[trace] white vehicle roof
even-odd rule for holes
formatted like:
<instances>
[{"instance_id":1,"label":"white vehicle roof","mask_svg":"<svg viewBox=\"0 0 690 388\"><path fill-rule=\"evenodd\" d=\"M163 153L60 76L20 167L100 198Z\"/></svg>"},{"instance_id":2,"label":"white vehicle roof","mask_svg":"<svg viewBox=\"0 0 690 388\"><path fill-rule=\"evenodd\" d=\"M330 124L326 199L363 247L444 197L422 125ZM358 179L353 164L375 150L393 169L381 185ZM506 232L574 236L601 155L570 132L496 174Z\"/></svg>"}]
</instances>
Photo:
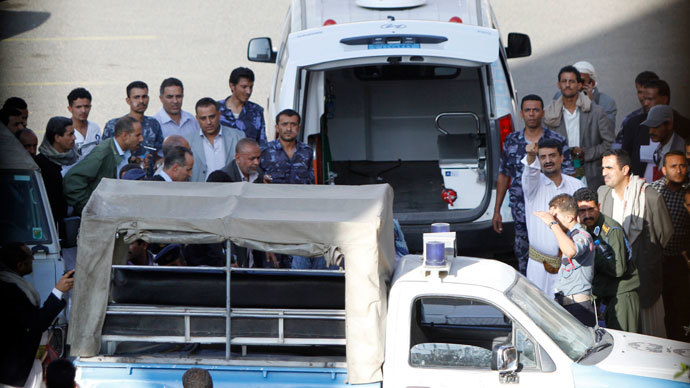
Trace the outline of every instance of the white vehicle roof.
<instances>
[{"instance_id":1,"label":"white vehicle roof","mask_svg":"<svg viewBox=\"0 0 690 388\"><path fill-rule=\"evenodd\" d=\"M440 280L445 283L467 284L488 287L503 293L515 283L517 273L513 268L506 264L495 260L467 257L454 257L450 263L450 269L447 275ZM421 255L407 255L397 263L395 272L394 283L405 282L423 282L436 281L434 273L429 273L423 265L423 260Z\"/></svg>"},{"instance_id":2,"label":"white vehicle roof","mask_svg":"<svg viewBox=\"0 0 690 388\"><path fill-rule=\"evenodd\" d=\"M448 22L452 18L460 18L463 24L478 26L490 26L490 20L487 14L487 3L481 0L425 0L422 5L414 7L405 7L406 3L418 3L409 1L393 0L362 1L348 0L293 0L293 11L298 11L302 18L301 29L309 29L323 26L325 20L332 20L339 24L378 20L386 20L391 15L397 20L420 20ZM379 4L378 8L366 8L356 3Z\"/></svg>"},{"instance_id":3,"label":"white vehicle roof","mask_svg":"<svg viewBox=\"0 0 690 388\"><path fill-rule=\"evenodd\" d=\"M497 30L455 23L406 20L398 20L392 22L384 21L361 22L341 25L334 25L316 29L305 30L291 34L288 40L288 49L291 63L298 67L351 59L381 57L383 61L390 56L417 56L427 58L445 58L467 61L467 65L480 65L494 62L498 57L499 39ZM410 46L385 44L396 38L403 44L407 38L411 38L417 43ZM384 44L373 44L374 37L382 37ZM427 40L433 40L437 43L423 43Z\"/></svg>"}]
</instances>

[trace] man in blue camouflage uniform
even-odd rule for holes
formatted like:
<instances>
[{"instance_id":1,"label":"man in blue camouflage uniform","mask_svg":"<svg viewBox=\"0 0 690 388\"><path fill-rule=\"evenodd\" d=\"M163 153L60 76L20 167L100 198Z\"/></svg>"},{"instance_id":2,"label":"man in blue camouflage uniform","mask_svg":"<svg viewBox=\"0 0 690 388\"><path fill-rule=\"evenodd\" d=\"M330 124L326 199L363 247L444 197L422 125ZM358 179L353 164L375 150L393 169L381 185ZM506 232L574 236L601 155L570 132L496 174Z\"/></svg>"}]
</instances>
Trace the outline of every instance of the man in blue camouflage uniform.
<instances>
[{"instance_id":1,"label":"man in blue camouflage uniform","mask_svg":"<svg viewBox=\"0 0 690 388\"><path fill-rule=\"evenodd\" d=\"M154 172L155 158L162 157L163 134L159 122L153 117L143 115L149 104L148 88L147 84L141 81L134 81L129 84L126 89L127 95L126 101L130 108L128 115L141 123L142 127L142 135L144 140L136 151L132 153L132 157L139 157L143 160L149 157L148 164L147 176L152 177ZM120 117L109 120L106 124L102 136L103 140L114 136L115 125ZM144 146L156 149L158 152L144 148Z\"/></svg>"},{"instance_id":2,"label":"man in blue camouflage uniform","mask_svg":"<svg viewBox=\"0 0 690 388\"><path fill-rule=\"evenodd\" d=\"M315 179L312 164L313 152L311 147L297 140L299 133L300 115L292 109L285 109L276 116L276 130L278 134L278 139L268 142L261 155L261 166L264 170L266 176L270 176L269 180L273 183L306 184L315 184Z\"/></svg>"},{"instance_id":3,"label":"man in blue camouflage uniform","mask_svg":"<svg viewBox=\"0 0 690 388\"><path fill-rule=\"evenodd\" d=\"M261 154L261 166L265 172L265 180L274 183L303 184L315 184L315 179L312 164L313 153L311 147L297 140L299 134L300 115L292 109L285 109L276 115L276 131L279 138L267 143ZM277 259L282 267L297 269L326 269L326 263L323 257L306 257L293 255L290 259L284 255L279 255ZM271 261L273 254L269 253L268 256Z\"/></svg>"},{"instance_id":4,"label":"man in blue camouflage uniform","mask_svg":"<svg viewBox=\"0 0 690 388\"><path fill-rule=\"evenodd\" d=\"M521 181L524 165L520 162L525 155L525 149L528 143L538 143L540 139L554 139L562 143L564 159L562 172L570 175L574 173L570 155L565 138L559 134L542 126L542 120L544 115L542 99L536 95L532 94L523 97L521 104L521 116L525 124L524 130L509 134L505 139L499 167L499 175L497 181L497 194L493 218L493 228L498 234L502 233L502 217L500 211L506 192L510 192L509 202L515 230L514 252L521 273L526 275L529 245L525 216L525 207Z\"/></svg>"},{"instance_id":5,"label":"man in blue camouflage uniform","mask_svg":"<svg viewBox=\"0 0 690 388\"><path fill-rule=\"evenodd\" d=\"M257 104L249 101L252 93L255 79L253 71L250 68L240 67L233 70L229 78L229 85L232 92L231 96L219 101L221 117L220 121L221 125L234 128L244 132L246 137L256 140L262 149L266 147L267 141L265 123L263 113L263 108Z\"/></svg>"}]
</instances>

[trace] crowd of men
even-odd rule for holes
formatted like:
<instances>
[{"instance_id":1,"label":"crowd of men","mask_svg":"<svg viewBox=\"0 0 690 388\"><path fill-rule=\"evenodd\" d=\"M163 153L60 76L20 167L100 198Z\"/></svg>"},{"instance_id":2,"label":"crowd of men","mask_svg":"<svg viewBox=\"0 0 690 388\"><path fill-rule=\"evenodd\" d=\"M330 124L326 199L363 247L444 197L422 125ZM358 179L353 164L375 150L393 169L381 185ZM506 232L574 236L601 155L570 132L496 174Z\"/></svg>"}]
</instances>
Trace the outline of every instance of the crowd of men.
<instances>
[{"instance_id":1,"label":"crowd of men","mask_svg":"<svg viewBox=\"0 0 690 388\"><path fill-rule=\"evenodd\" d=\"M254 83L254 74L251 69L240 67L232 71L229 78L230 96L219 100L208 97L196 101L194 114L183 110L184 86L178 78L167 78L160 84L159 95L162 107L154 116L145 115L149 102L149 87L142 81L131 82L126 88L126 102L130 111L107 122L102 132L97 124L88 119L93 99L91 93L83 88L74 89L67 96L69 117L56 116L49 120L40 146L35 132L26 127L29 111L25 101L17 97L8 99L0 112L0 119L15 135L34 158L41 169L54 217L62 234L65 230L63 222L66 217L79 215L102 178L178 182L184 181L313 184L312 149L298 140L301 116L291 108L281 111L275 118L276 140L267 141L263 107L250 101ZM266 265L299 268L326 268L323 258L283 258L267 255ZM250 253L244 265L262 266L264 261ZM149 261L158 264L158 258Z\"/></svg>"},{"instance_id":2,"label":"crowd of men","mask_svg":"<svg viewBox=\"0 0 690 388\"><path fill-rule=\"evenodd\" d=\"M690 122L670 106L670 86L653 72L645 71L636 76L635 85L640 107L627 115L616 128L616 101L598 90L598 78L593 66L585 61L561 68L557 76L558 93L546 106L540 96L528 95L521 100L521 114L526 128L506 136L501 157L493 222L495 232L503 233L501 209L507 191L515 230L514 250L520 271L549 297L553 297L576 318L586 325L593 326L603 317L606 327L690 342L690 257L690 193L688 169L690 154Z\"/></svg>"},{"instance_id":3,"label":"crowd of men","mask_svg":"<svg viewBox=\"0 0 690 388\"><path fill-rule=\"evenodd\" d=\"M598 89L598 77L591 63L580 62L561 68L557 75L558 94L547 105L538 95L523 96L520 109L526 127L507 136L502 150L493 223L496 233L503 233L501 208L507 192L515 228L514 250L520 271L548 296L554 298L578 320L593 327L599 311L607 327L687 341L690 322L690 261L687 254L690 241L690 193L688 177L690 121L672 108L670 86L651 71L641 72L634 81L640 106L616 125L616 101ZM313 184L312 149L298 140L301 118L295 110L285 109L275 117L275 140L268 142L262 107L250 101L255 77L249 68L235 68L229 76L230 96L223 99L202 98L195 103L194 114L183 110L184 87L180 79L166 78L158 88L162 109L153 116L146 116L150 88L140 80L126 86L127 113L107 121L102 132L97 124L88 120L93 98L85 88L74 89L67 95L69 117L55 116L48 121L42 143L27 125L29 110L25 101L16 97L8 99L0 110L0 121L13 132L41 169L54 217L60 226L68 216L79 215L102 178L178 182L228 182ZM154 247L140 239L130 244L128 262L135 265L225 265L222 244ZM236 247L236 265L244 267L326 268L325 259L277 255ZM5 266L18 266L27 260L24 248L17 248ZM71 288L71 282L63 276L61 289Z\"/></svg>"}]
</instances>

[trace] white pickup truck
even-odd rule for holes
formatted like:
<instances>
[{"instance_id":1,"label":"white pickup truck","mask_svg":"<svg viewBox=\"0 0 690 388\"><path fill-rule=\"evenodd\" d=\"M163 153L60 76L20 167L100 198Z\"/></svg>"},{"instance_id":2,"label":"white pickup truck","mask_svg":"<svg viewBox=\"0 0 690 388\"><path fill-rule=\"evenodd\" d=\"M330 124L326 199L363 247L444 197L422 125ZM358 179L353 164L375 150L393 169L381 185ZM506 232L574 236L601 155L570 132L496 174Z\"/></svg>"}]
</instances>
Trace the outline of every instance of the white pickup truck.
<instances>
[{"instance_id":1,"label":"white pickup truck","mask_svg":"<svg viewBox=\"0 0 690 388\"><path fill-rule=\"evenodd\" d=\"M445 233L425 235L425 240L445 239L449 255L446 264L426 265L422 256L408 255L395 262L393 252L392 191L389 185L351 186L264 185L243 183L177 183L102 180L83 212L69 332L72 356L77 356L78 381L82 388L179 386L183 372L192 367L208 368L217 386L230 387L263 386L308 387L357 385L377 387L501 387L506 385L530 387L651 387L688 386L688 376L674 377L684 363L690 363L690 344L612 330L586 328L505 263L484 259L453 256L454 240ZM126 245L137 239L167 243L225 243L226 267L156 267L126 265ZM338 264L345 269L328 271L230 268L231 242L254 249L311 256L324 255L330 264Z\"/></svg>"}]
</instances>

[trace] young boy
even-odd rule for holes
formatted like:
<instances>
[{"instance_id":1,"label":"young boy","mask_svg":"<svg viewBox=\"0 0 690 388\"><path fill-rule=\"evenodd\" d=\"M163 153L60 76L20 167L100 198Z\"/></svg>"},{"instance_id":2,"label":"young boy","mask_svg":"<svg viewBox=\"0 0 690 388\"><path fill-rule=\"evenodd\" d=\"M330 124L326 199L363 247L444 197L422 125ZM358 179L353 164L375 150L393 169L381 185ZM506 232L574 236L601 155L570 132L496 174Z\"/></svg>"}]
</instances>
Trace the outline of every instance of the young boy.
<instances>
[{"instance_id":1,"label":"young boy","mask_svg":"<svg viewBox=\"0 0 690 388\"><path fill-rule=\"evenodd\" d=\"M561 265L559 269L556 285L556 300L569 312L584 324L593 327L596 323L595 313L591 298L591 287L593 276L593 267L595 254L593 240L590 234L578 223L577 214L577 203L570 194L558 194L549 203L549 212L538 211L533 213L538 217L549 227L556 237L562 256Z\"/></svg>"}]
</instances>

